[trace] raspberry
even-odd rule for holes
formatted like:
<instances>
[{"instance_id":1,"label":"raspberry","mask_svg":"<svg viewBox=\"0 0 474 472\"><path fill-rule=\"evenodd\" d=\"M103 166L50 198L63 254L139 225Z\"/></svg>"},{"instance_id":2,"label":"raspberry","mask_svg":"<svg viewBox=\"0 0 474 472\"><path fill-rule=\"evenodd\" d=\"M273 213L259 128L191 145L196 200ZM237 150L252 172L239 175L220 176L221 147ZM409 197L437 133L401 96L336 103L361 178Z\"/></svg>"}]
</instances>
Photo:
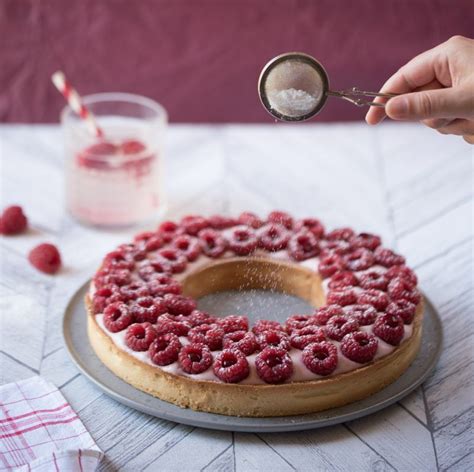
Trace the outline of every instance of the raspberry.
<instances>
[{"instance_id":1,"label":"raspberry","mask_svg":"<svg viewBox=\"0 0 474 472\"><path fill-rule=\"evenodd\" d=\"M248 331L249 325L248 318L245 316L232 315L228 315L228 316L218 319L217 323L222 327L225 333L229 333L235 331Z\"/></svg>"},{"instance_id":2,"label":"raspberry","mask_svg":"<svg viewBox=\"0 0 474 472\"><path fill-rule=\"evenodd\" d=\"M287 318L284 327L285 331L290 334L294 331L298 330L310 325L314 325L316 322L313 316L309 315L304 315L296 314Z\"/></svg>"},{"instance_id":3,"label":"raspberry","mask_svg":"<svg viewBox=\"0 0 474 472\"><path fill-rule=\"evenodd\" d=\"M363 248L358 248L350 253L344 256L344 261L346 268L352 271L356 271L365 270L371 267L374 263L374 257L372 252L367 249Z\"/></svg>"},{"instance_id":4,"label":"raspberry","mask_svg":"<svg viewBox=\"0 0 474 472\"><path fill-rule=\"evenodd\" d=\"M357 331L359 327L359 323L355 319L344 316L334 316L329 319L326 325L326 332L329 338L334 340L339 341L347 334L351 332Z\"/></svg>"},{"instance_id":5,"label":"raspberry","mask_svg":"<svg viewBox=\"0 0 474 472\"><path fill-rule=\"evenodd\" d=\"M281 331L272 330L268 330L263 332L257 336L257 343L260 351L269 346L277 347L282 349L289 350L290 348L290 341L287 335Z\"/></svg>"},{"instance_id":6,"label":"raspberry","mask_svg":"<svg viewBox=\"0 0 474 472\"><path fill-rule=\"evenodd\" d=\"M295 348L302 350L308 345L312 343L317 343L325 341L326 337L323 329L319 327L309 325L307 326L293 331L290 338L291 345Z\"/></svg>"},{"instance_id":7,"label":"raspberry","mask_svg":"<svg viewBox=\"0 0 474 472\"><path fill-rule=\"evenodd\" d=\"M215 324L203 324L198 326L194 327L189 331L188 336L191 342L200 343L208 346L211 351L218 350L222 348L222 344L224 335L224 331L219 325Z\"/></svg>"},{"instance_id":8,"label":"raspberry","mask_svg":"<svg viewBox=\"0 0 474 472\"><path fill-rule=\"evenodd\" d=\"M146 257L146 252L138 245L133 243L129 243L127 244L123 244L118 247L117 250L122 252L124 253L126 258L130 260L139 261L144 260Z\"/></svg>"},{"instance_id":9,"label":"raspberry","mask_svg":"<svg viewBox=\"0 0 474 472\"><path fill-rule=\"evenodd\" d=\"M315 322L320 326L326 325L330 318L334 316L340 316L345 314L342 307L338 305L327 305L318 309L314 315Z\"/></svg>"},{"instance_id":10,"label":"raspberry","mask_svg":"<svg viewBox=\"0 0 474 472\"><path fill-rule=\"evenodd\" d=\"M293 219L288 213L281 211L273 211L268 215L267 220L270 223L275 223L280 224L287 228L287 229L291 230L293 226Z\"/></svg>"},{"instance_id":11,"label":"raspberry","mask_svg":"<svg viewBox=\"0 0 474 472\"><path fill-rule=\"evenodd\" d=\"M416 305L407 300L401 299L392 302L388 305L386 309L386 313L392 315L397 315L403 320L404 324L411 324L415 315L416 309Z\"/></svg>"},{"instance_id":12,"label":"raspberry","mask_svg":"<svg viewBox=\"0 0 474 472\"><path fill-rule=\"evenodd\" d=\"M346 335L341 342L341 351L344 356L353 361L359 363L366 363L372 361L377 351L378 343L377 339L372 334L364 332L354 332Z\"/></svg>"},{"instance_id":13,"label":"raspberry","mask_svg":"<svg viewBox=\"0 0 474 472\"><path fill-rule=\"evenodd\" d=\"M127 302L130 301L135 300L141 297L145 297L149 295L149 291L146 284L142 282L133 282L133 283L119 287L119 292L122 299Z\"/></svg>"},{"instance_id":14,"label":"raspberry","mask_svg":"<svg viewBox=\"0 0 474 472\"><path fill-rule=\"evenodd\" d=\"M145 242L147 241L156 234L152 231L146 231L139 233L134 236L134 242L140 243L141 242Z\"/></svg>"},{"instance_id":15,"label":"raspberry","mask_svg":"<svg viewBox=\"0 0 474 472\"><path fill-rule=\"evenodd\" d=\"M259 335L265 331L272 330L283 331L283 326L282 328L281 324L276 321L266 320L258 320L253 327L252 330L255 335Z\"/></svg>"},{"instance_id":16,"label":"raspberry","mask_svg":"<svg viewBox=\"0 0 474 472\"><path fill-rule=\"evenodd\" d=\"M173 315L163 315L158 318L156 326L156 330L158 334L167 334L172 333L178 336L186 336L191 328L191 326L188 322L182 321L178 321L173 319Z\"/></svg>"},{"instance_id":17,"label":"raspberry","mask_svg":"<svg viewBox=\"0 0 474 472\"><path fill-rule=\"evenodd\" d=\"M236 227L231 230L231 238L229 242L229 247L236 255L243 256L248 255L253 252L254 252L257 247L258 243L257 237L252 229L251 229L241 225Z\"/></svg>"},{"instance_id":18,"label":"raspberry","mask_svg":"<svg viewBox=\"0 0 474 472\"><path fill-rule=\"evenodd\" d=\"M327 287L332 290L338 290L358 286L359 282L358 278L350 271L342 271L333 275Z\"/></svg>"},{"instance_id":19,"label":"raspberry","mask_svg":"<svg viewBox=\"0 0 474 472\"><path fill-rule=\"evenodd\" d=\"M181 349L181 344L178 337L172 333L168 333L157 337L151 344L149 348L149 355L152 362L158 365L163 366L171 364L177 361L180 349Z\"/></svg>"},{"instance_id":20,"label":"raspberry","mask_svg":"<svg viewBox=\"0 0 474 472\"><path fill-rule=\"evenodd\" d=\"M123 330L129 326L132 322L133 318L126 304L122 302L118 302L110 304L106 307L104 311L104 315L103 319L105 327L111 332L115 333Z\"/></svg>"},{"instance_id":21,"label":"raspberry","mask_svg":"<svg viewBox=\"0 0 474 472\"><path fill-rule=\"evenodd\" d=\"M390 281L388 288L388 292L391 298L395 300L403 299L415 304L418 304L421 300L421 295L419 291L415 288L409 280L401 278L395 278Z\"/></svg>"},{"instance_id":22,"label":"raspberry","mask_svg":"<svg viewBox=\"0 0 474 472\"><path fill-rule=\"evenodd\" d=\"M138 274L141 279L145 281L151 281L155 279L159 275L171 275L171 269L169 264L163 261L151 260L142 263L138 269Z\"/></svg>"},{"instance_id":23,"label":"raspberry","mask_svg":"<svg viewBox=\"0 0 474 472\"><path fill-rule=\"evenodd\" d=\"M309 370L315 374L323 376L329 375L336 369L338 362L338 354L336 346L327 341L310 344L304 348L302 356L303 362L307 368Z\"/></svg>"},{"instance_id":24,"label":"raspberry","mask_svg":"<svg viewBox=\"0 0 474 472\"><path fill-rule=\"evenodd\" d=\"M236 383L241 381L248 377L250 370L245 354L238 350L233 350L227 349L218 354L216 357L213 368L214 374L221 380L227 383Z\"/></svg>"},{"instance_id":25,"label":"raspberry","mask_svg":"<svg viewBox=\"0 0 474 472\"><path fill-rule=\"evenodd\" d=\"M198 235L201 244L202 250L206 256L213 258L217 258L221 256L226 250L228 244L226 239L221 236L218 232L211 229L205 229L200 231Z\"/></svg>"},{"instance_id":26,"label":"raspberry","mask_svg":"<svg viewBox=\"0 0 474 472\"><path fill-rule=\"evenodd\" d=\"M257 229L261 227L264 223L258 216L253 213L249 212L244 212L239 216L238 221L241 225L246 225L252 228Z\"/></svg>"},{"instance_id":27,"label":"raspberry","mask_svg":"<svg viewBox=\"0 0 474 472\"><path fill-rule=\"evenodd\" d=\"M356 320L361 326L369 325L373 324L377 316L377 311L372 305L362 304L354 305L348 307L344 310L346 315Z\"/></svg>"},{"instance_id":28,"label":"raspberry","mask_svg":"<svg viewBox=\"0 0 474 472\"><path fill-rule=\"evenodd\" d=\"M158 252L157 255L158 262L162 262L164 263L163 267L165 268L167 264L168 265L172 273L179 273L183 272L186 268L187 264L187 260L185 256L181 254L177 251L173 249L167 248L169 249L163 249Z\"/></svg>"},{"instance_id":29,"label":"raspberry","mask_svg":"<svg viewBox=\"0 0 474 472\"><path fill-rule=\"evenodd\" d=\"M42 272L49 274L53 274L57 272L61 265L61 258L60 254L58 250L54 245L48 243L44 243L37 246L30 251L28 258L29 262L37 269Z\"/></svg>"},{"instance_id":30,"label":"raspberry","mask_svg":"<svg viewBox=\"0 0 474 472\"><path fill-rule=\"evenodd\" d=\"M134 302L130 305L130 313L132 314L134 321L140 323L145 322L156 323L158 316L166 312L167 308L163 300L154 298L149 296L139 298Z\"/></svg>"},{"instance_id":31,"label":"raspberry","mask_svg":"<svg viewBox=\"0 0 474 472\"><path fill-rule=\"evenodd\" d=\"M397 254L389 249L384 248L379 246L374 252L375 260L376 263L381 265L385 267L391 267L397 265L403 265L405 262L405 258L402 256Z\"/></svg>"},{"instance_id":32,"label":"raspberry","mask_svg":"<svg viewBox=\"0 0 474 472\"><path fill-rule=\"evenodd\" d=\"M373 333L381 339L389 344L396 346L400 343L402 339L404 334L404 330L403 321L401 317L397 315L387 313L378 317L374 324L372 329Z\"/></svg>"},{"instance_id":33,"label":"raspberry","mask_svg":"<svg viewBox=\"0 0 474 472\"><path fill-rule=\"evenodd\" d=\"M239 225L239 221L236 219L231 217L227 217L219 215L214 215L207 219L209 223L212 228L220 230L229 228L233 226Z\"/></svg>"},{"instance_id":34,"label":"raspberry","mask_svg":"<svg viewBox=\"0 0 474 472\"><path fill-rule=\"evenodd\" d=\"M178 295L181 293L181 284L172 278L165 275L158 275L146 284L151 295L156 296L163 296L167 294L171 294Z\"/></svg>"},{"instance_id":35,"label":"raspberry","mask_svg":"<svg viewBox=\"0 0 474 472\"><path fill-rule=\"evenodd\" d=\"M122 270L110 269L103 269L98 272L94 278L94 283L97 288L100 288L107 285L112 285L123 286L131 283L131 275L130 271L121 269Z\"/></svg>"},{"instance_id":36,"label":"raspberry","mask_svg":"<svg viewBox=\"0 0 474 472\"><path fill-rule=\"evenodd\" d=\"M289 241L288 246L288 250L289 254L294 260L299 261L305 260L314 257L318 255L320 250L318 242L316 237L313 233L308 230L305 230L293 235Z\"/></svg>"},{"instance_id":37,"label":"raspberry","mask_svg":"<svg viewBox=\"0 0 474 472\"><path fill-rule=\"evenodd\" d=\"M350 243L344 240L334 240L332 241L325 241L320 244L323 246L321 253L324 257L331 254L336 254L340 256L347 254L352 251L353 248Z\"/></svg>"},{"instance_id":38,"label":"raspberry","mask_svg":"<svg viewBox=\"0 0 474 472\"><path fill-rule=\"evenodd\" d=\"M257 233L259 240L259 246L264 249L268 251L273 252L285 249L287 245L290 238L290 234L284 226L280 224L275 223L273 224L267 224L259 229Z\"/></svg>"},{"instance_id":39,"label":"raspberry","mask_svg":"<svg viewBox=\"0 0 474 472\"><path fill-rule=\"evenodd\" d=\"M265 348L262 352L258 354L255 360L255 364L258 376L265 382L271 384L277 384L282 383L291 377L293 370L293 364L291 358L285 349L270 346Z\"/></svg>"},{"instance_id":40,"label":"raspberry","mask_svg":"<svg viewBox=\"0 0 474 472\"><path fill-rule=\"evenodd\" d=\"M378 272L374 270L370 270L361 274L359 274L360 286L365 289L371 289L386 290L388 285L389 281L385 274Z\"/></svg>"},{"instance_id":41,"label":"raspberry","mask_svg":"<svg viewBox=\"0 0 474 472\"><path fill-rule=\"evenodd\" d=\"M207 370L211 365L213 361L213 356L209 349L206 345L197 343L192 343L187 345L186 345L180 350L178 358L180 365L183 371L189 374L199 374Z\"/></svg>"},{"instance_id":42,"label":"raspberry","mask_svg":"<svg viewBox=\"0 0 474 472\"><path fill-rule=\"evenodd\" d=\"M182 218L180 222L180 225L186 233L192 236L196 236L202 229L207 228L209 224L208 220L203 217L194 215L190 215Z\"/></svg>"},{"instance_id":43,"label":"raspberry","mask_svg":"<svg viewBox=\"0 0 474 472\"><path fill-rule=\"evenodd\" d=\"M230 333L225 334L223 338L223 345L224 349L237 349L244 353L247 356L253 354L258 348L257 342L255 336L252 332L248 332L241 330L243 331L234 331Z\"/></svg>"},{"instance_id":44,"label":"raspberry","mask_svg":"<svg viewBox=\"0 0 474 472\"><path fill-rule=\"evenodd\" d=\"M325 278L329 277L333 275L337 272L343 270L344 266L343 262L340 256L336 254L330 254L322 257L319 262L318 270L321 275Z\"/></svg>"},{"instance_id":45,"label":"raspberry","mask_svg":"<svg viewBox=\"0 0 474 472\"><path fill-rule=\"evenodd\" d=\"M150 323L146 322L144 323L137 323L130 325L127 329L125 336L125 342L127 346L131 349L135 351L147 351L151 344L155 339L157 337L157 333L155 329Z\"/></svg>"},{"instance_id":46,"label":"raspberry","mask_svg":"<svg viewBox=\"0 0 474 472\"><path fill-rule=\"evenodd\" d=\"M331 241L338 240L343 240L349 242L354 236L354 231L350 228L344 227L346 228L339 228L332 231L328 234L327 234L326 238Z\"/></svg>"},{"instance_id":47,"label":"raspberry","mask_svg":"<svg viewBox=\"0 0 474 472\"><path fill-rule=\"evenodd\" d=\"M204 324L212 324L217 322L217 318L207 313L197 310L193 310L193 312L187 317L187 321L191 324L192 327L198 326Z\"/></svg>"},{"instance_id":48,"label":"raspberry","mask_svg":"<svg viewBox=\"0 0 474 472\"><path fill-rule=\"evenodd\" d=\"M149 238L145 243L144 248L146 252L152 252L157 250L163 247L164 243L163 237L159 235L155 235Z\"/></svg>"},{"instance_id":49,"label":"raspberry","mask_svg":"<svg viewBox=\"0 0 474 472\"><path fill-rule=\"evenodd\" d=\"M321 239L324 235L325 231L324 227L319 220L312 218L307 218L296 221L294 228L295 232L298 232L305 229L310 231L317 239Z\"/></svg>"},{"instance_id":50,"label":"raspberry","mask_svg":"<svg viewBox=\"0 0 474 472\"><path fill-rule=\"evenodd\" d=\"M118 286L113 285L109 285L101 288L95 291L92 302L94 314L102 313L109 302L110 299L113 295L118 293Z\"/></svg>"},{"instance_id":51,"label":"raspberry","mask_svg":"<svg viewBox=\"0 0 474 472\"><path fill-rule=\"evenodd\" d=\"M144 144L137 140L127 140L122 143L120 147L121 147L121 151L126 155L139 154L146 150L146 148Z\"/></svg>"},{"instance_id":52,"label":"raspberry","mask_svg":"<svg viewBox=\"0 0 474 472\"><path fill-rule=\"evenodd\" d=\"M182 295L170 294L165 294L164 299L165 303L170 314L178 315L181 314L186 316L191 314L196 307L196 303L194 299Z\"/></svg>"},{"instance_id":53,"label":"raspberry","mask_svg":"<svg viewBox=\"0 0 474 472\"><path fill-rule=\"evenodd\" d=\"M417 285L418 281L416 274L412 270L406 266L402 265L397 265L399 266L394 266L388 269L385 275L389 280L396 278L400 278L405 280L411 283L414 288Z\"/></svg>"},{"instance_id":54,"label":"raspberry","mask_svg":"<svg viewBox=\"0 0 474 472\"><path fill-rule=\"evenodd\" d=\"M362 304L368 304L374 306L377 310L382 311L386 308L390 301L386 293L382 291L374 289L368 289L358 294L357 299L357 303Z\"/></svg>"},{"instance_id":55,"label":"raspberry","mask_svg":"<svg viewBox=\"0 0 474 472\"><path fill-rule=\"evenodd\" d=\"M162 223L161 223L158 228L158 232L162 238L164 242L164 243L168 243L178 234L182 234L182 229L175 223L171 221L166 221Z\"/></svg>"},{"instance_id":56,"label":"raspberry","mask_svg":"<svg viewBox=\"0 0 474 472\"><path fill-rule=\"evenodd\" d=\"M379 236L368 233L361 233L351 239L350 242L354 248L364 248L374 251L381 243L381 239Z\"/></svg>"},{"instance_id":57,"label":"raspberry","mask_svg":"<svg viewBox=\"0 0 474 472\"><path fill-rule=\"evenodd\" d=\"M8 235L12 235L22 233L27 229L28 223L27 219L23 212L22 208L19 206L10 206L5 209L0 217L0 234Z\"/></svg>"},{"instance_id":58,"label":"raspberry","mask_svg":"<svg viewBox=\"0 0 474 472\"><path fill-rule=\"evenodd\" d=\"M111 252L107 254L102 265L103 268L110 268L120 270L120 269L132 271L135 266L135 262L128 257L124 251L117 250Z\"/></svg>"},{"instance_id":59,"label":"raspberry","mask_svg":"<svg viewBox=\"0 0 474 472\"><path fill-rule=\"evenodd\" d=\"M199 256L201 252L201 247L197 238L192 237L187 235L180 235L175 238L172 243L173 248L186 257L187 261L192 262L196 260Z\"/></svg>"},{"instance_id":60,"label":"raspberry","mask_svg":"<svg viewBox=\"0 0 474 472\"><path fill-rule=\"evenodd\" d=\"M331 305L333 304L337 305L344 306L350 305L356 303L358 297L356 293L353 289L349 288L337 290L331 290L327 295L327 303Z\"/></svg>"}]
</instances>

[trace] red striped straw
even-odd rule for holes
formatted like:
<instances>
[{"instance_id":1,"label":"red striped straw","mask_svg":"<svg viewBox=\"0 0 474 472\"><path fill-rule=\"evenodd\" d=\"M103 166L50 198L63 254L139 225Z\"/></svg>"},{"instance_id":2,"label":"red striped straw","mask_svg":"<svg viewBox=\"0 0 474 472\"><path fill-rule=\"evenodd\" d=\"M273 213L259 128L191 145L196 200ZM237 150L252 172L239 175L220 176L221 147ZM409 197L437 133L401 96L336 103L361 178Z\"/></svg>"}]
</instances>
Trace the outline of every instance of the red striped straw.
<instances>
[{"instance_id":1,"label":"red striped straw","mask_svg":"<svg viewBox=\"0 0 474 472\"><path fill-rule=\"evenodd\" d=\"M66 100L72 110L85 121L87 128L96 136L100 138L104 136L102 129L98 126L95 118L88 108L84 105L80 96L67 80L63 72L61 71L56 71L51 78L53 83Z\"/></svg>"}]
</instances>

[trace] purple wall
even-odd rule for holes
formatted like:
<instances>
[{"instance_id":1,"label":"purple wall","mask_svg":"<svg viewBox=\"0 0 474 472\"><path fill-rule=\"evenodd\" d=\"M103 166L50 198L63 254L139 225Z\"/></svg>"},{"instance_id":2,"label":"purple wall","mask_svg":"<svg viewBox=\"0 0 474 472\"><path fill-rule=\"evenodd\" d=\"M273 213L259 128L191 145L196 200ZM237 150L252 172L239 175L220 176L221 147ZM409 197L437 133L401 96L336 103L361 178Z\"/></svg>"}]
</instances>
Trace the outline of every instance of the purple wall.
<instances>
[{"instance_id":1,"label":"purple wall","mask_svg":"<svg viewBox=\"0 0 474 472\"><path fill-rule=\"evenodd\" d=\"M63 101L50 83L50 74L61 68L82 94L105 91L123 91L147 95L161 102L168 110L173 122L269 122L270 118L260 105L256 91L258 73L266 61L278 53L293 50L305 51L319 59L329 72L332 88L345 88L356 85L369 90L378 88L388 76L411 57L457 34L473 35L473 8L470 0L139 0L126 0L1 0L0 5L0 122L56 122ZM365 111L334 98L317 119L323 121L360 119Z\"/></svg>"}]
</instances>

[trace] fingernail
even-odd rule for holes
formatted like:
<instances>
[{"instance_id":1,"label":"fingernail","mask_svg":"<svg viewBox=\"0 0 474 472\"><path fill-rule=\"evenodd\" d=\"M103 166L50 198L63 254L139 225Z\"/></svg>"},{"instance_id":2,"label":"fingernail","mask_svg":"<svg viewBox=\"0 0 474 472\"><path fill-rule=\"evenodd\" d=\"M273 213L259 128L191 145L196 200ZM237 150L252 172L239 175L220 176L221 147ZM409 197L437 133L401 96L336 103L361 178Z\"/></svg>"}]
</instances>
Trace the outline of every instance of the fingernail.
<instances>
[{"instance_id":1,"label":"fingernail","mask_svg":"<svg viewBox=\"0 0 474 472\"><path fill-rule=\"evenodd\" d=\"M403 118L407 116L409 111L409 103L407 98L403 97L395 97L388 101L386 108L386 112L388 116L395 119L399 118Z\"/></svg>"}]
</instances>

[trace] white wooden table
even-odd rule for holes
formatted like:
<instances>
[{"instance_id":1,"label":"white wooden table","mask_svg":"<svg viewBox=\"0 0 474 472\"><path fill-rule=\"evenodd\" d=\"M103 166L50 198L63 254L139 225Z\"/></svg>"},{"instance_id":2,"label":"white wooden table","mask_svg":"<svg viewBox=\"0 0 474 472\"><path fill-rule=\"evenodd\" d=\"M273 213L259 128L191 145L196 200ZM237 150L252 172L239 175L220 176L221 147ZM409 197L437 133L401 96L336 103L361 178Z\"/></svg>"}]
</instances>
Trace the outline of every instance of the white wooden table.
<instances>
[{"instance_id":1,"label":"white wooden table","mask_svg":"<svg viewBox=\"0 0 474 472\"><path fill-rule=\"evenodd\" d=\"M301 433L273 434L242 434L204 430L168 422L139 413L110 399L83 377L73 366L61 340L61 323L64 307L71 295L91 274L105 252L131 236L132 232L99 232L79 226L64 213L61 131L55 126L0 126L2 205L21 203L29 216L32 229L26 236L2 238L0 382L9 382L39 374L58 385L106 455L100 470L215 471L415 470L420 471L444 470L461 471L474 469L474 444L472 430L474 413L473 368L472 166L474 149L458 138L441 136L418 125L387 124L373 130L364 124L336 125L256 126L172 126L168 137L167 164L167 187L170 203L170 216L177 217L189 212L235 214L246 208L263 214L276 207L300 215L319 216L330 227L345 225L382 234L386 243L401 251L418 273L423 289L442 314L445 337L444 350L436 371L421 388L401 402L374 415L342 425ZM32 246L45 240L57 243L65 260L62 272L54 277L42 275L29 266L24 257Z\"/></svg>"}]
</instances>

